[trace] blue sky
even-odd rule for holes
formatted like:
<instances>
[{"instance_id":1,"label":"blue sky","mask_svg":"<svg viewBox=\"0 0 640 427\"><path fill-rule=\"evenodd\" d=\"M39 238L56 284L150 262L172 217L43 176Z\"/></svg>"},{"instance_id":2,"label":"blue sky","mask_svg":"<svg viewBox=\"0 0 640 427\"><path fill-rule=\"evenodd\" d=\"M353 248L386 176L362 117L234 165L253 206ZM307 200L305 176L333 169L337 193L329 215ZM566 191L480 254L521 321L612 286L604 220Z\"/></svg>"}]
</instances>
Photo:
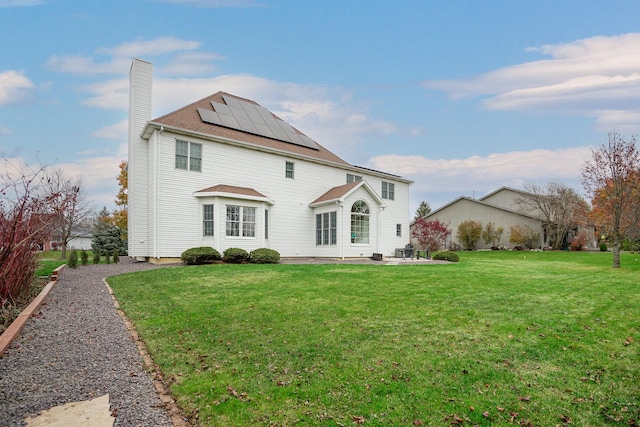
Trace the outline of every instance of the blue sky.
<instances>
[{"instance_id":1,"label":"blue sky","mask_svg":"<svg viewBox=\"0 0 640 427\"><path fill-rule=\"evenodd\" d=\"M62 167L68 175L79 175L96 206L112 208L117 189L118 163L126 159L128 91L128 72L134 56L154 64L154 118L221 90L256 101L350 163L402 175L415 181L411 188L411 216L422 199L435 209L459 196L479 197L504 185L515 187L559 181L581 192L580 169L592 149L606 141L607 132L615 130L630 138L640 127L640 3L636 0L591 1L449 0L412 1L188 0L0 0L0 155L13 160Z\"/></svg>"}]
</instances>

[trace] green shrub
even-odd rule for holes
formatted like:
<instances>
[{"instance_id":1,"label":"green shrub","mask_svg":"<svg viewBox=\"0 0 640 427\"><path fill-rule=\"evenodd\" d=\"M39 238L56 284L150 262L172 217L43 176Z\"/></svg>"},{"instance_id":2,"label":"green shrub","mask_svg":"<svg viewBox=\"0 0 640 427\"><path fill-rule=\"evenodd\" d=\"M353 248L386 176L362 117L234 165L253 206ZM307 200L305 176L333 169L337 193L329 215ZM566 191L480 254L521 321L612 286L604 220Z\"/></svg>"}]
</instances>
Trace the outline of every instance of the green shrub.
<instances>
[{"instance_id":1,"label":"green shrub","mask_svg":"<svg viewBox=\"0 0 640 427\"><path fill-rule=\"evenodd\" d=\"M94 252L93 260L93 264L99 264L100 262L101 257L99 252Z\"/></svg>"},{"instance_id":2,"label":"green shrub","mask_svg":"<svg viewBox=\"0 0 640 427\"><path fill-rule=\"evenodd\" d=\"M108 252L105 256L105 260L106 264L110 264L111 262L110 255Z\"/></svg>"},{"instance_id":3,"label":"green shrub","mask_svg":"<svg viewBox=\"0 0 640 427\"><path fill-rule=\"evenodd\" d=\"M77 268L78 262L78 255L76 250L72 250L69 255L68 261L68 265L69 267L74 269Z\"/></svg>"},{"instance_id":4,"label":"green shrub","mask_svg":"<svg viewBox=\"0 0 640 427\"><path fill-rule=\"evenodd\" d=\"M80 254L81 263L84 267L85 266L88 264L88 260L89 256L87 251L83 249Z\"/></svg>"},{"instance_id":5,"label":"green shrub","mask_svg":"<svg viewBox=\"0 0 640 427\"><path fill-rule=\"evenodd\" d=\"M219 252L215 249L206 245L201 247L196 247L185 250L181 255L181 260L188 265L197 265L209 263L216 260L220 260L221 256Z\"/></svg>"},{"instance_id":6,"label":"green shrub","mask_svg":"<svg viewBox=\"0 0 640 427\"><path fill-rule=\"evenodd\" d=\"M228 263L233 263L237 264L245 262L249 260L249 255L247 251L243 249L239 248L229 248L224 251L222 259Z\"/></svg>"},{"instance_id":7,"label":"green shrub","mask_svg":"<svg viewBox=\"0 0 640 427\"><path fill-rule=\"evenodd\" d=\"M432 257L433 260L441 260L453 262L457 262L459 261L459 257L457 253L449 251L442 251L434 254Z\"/></svg>"},{"instance_id":8,"label":"green shrub","mask_svg":"<svg viewBox=\"0 0 640 427\"><path fill-rule=\"evenodd\" d=\"M117 249L115 250L113 250L113 254L112 255L113 259L113 263L117 264L118 262L119 264L119 253Z\"/></svg>"},{"instance_id":9,"label":"green shrub","mask_svg":"<svg viewBox=\"0 0 640 427\"><path fill-rule=\"evenodd\" d=\"M599 246L599 250L602 252L606 252L608 250L607 245L606 243L602 242Z\"/></svg>"},{"instance_id":10,"label":"green shrub","mask_svg":"<svg viewBox=\"0 0 640 427\"><path fill-rule=\"evenodd\" d=\"M266 248L260 248L255 250L250 253L250 260L252 263L263 264L277 264L280 259L280 255L278 251Z\"/></svg>"}]
</instances>

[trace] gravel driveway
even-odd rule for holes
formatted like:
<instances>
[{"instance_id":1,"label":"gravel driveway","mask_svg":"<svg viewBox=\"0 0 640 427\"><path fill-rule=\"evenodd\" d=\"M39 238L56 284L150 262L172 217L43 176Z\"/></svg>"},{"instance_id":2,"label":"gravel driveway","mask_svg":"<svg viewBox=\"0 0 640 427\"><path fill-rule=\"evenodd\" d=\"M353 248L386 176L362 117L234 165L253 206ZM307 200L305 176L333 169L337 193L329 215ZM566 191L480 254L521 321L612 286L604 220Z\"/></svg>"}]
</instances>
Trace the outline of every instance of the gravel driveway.
<instances>
[{"instance_id":1,"label":"gravel driveway","mask_svg":"<svg viewBox=\"0 0 640 427\"><path fill-rule=\"evenodd\" d=\"M102 279L112 275L155 268L153 264L132 262L123 257L120 264L79 266L76 270L65 268L60 275L58 283L40 308L40 313L29 320L20 336L0 359L0 424L4 427L26 425L23 420L28 416L61 404L92 399L109 393L111 409L116 414L115 426L173 426L156 393L152 380L147 372L134 342L114 307L111 297Z\"/></svg>"}]
</instances>

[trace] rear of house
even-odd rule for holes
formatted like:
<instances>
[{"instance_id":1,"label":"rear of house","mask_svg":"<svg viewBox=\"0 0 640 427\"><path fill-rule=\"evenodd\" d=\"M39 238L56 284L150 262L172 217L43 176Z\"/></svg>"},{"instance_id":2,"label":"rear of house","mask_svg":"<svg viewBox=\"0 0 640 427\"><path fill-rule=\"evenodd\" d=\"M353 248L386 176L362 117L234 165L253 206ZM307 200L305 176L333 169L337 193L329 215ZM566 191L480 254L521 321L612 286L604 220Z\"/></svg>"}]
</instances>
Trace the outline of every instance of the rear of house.
<instances>
[{"instance_id":1,"label":"rear of house","mask_svg":"<svg viewBox=\"0 0 640 427\"><path fill-rule=\"evenodd\" d=\"M212 246L221 252L230 247L239 247L249 251L263 247L275 249L284 257L370 257L374 252L392 256L395 248L404 246L409 240L409 181L398 176L351 165L254 102L223 92L216 93L154 120L150 120L152 69L151 64L135 59L130 73L129 186L129 255L142 260L160 262L177 259L184 250L198 246Z\"/></svg>"}]
</instances>

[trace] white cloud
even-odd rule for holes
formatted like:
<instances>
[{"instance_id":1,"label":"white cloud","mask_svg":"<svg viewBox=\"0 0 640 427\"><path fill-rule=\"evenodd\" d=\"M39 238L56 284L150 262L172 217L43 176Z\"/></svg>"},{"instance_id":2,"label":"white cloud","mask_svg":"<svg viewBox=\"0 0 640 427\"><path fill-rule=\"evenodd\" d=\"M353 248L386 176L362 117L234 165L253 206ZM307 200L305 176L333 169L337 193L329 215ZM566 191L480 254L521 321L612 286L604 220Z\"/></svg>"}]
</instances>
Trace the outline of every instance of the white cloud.
<instances>
[{"instance_id":1,"label":"white cloud","mask_svg":"<svg viewBox=\"0 0 640 427\"><path fill-rule=\"evenodd\" d=\"M432 159L422 156L381 155L370 159L370 167L403 176L414 181L412 188L412 201L415 205L421 200L428 200L433 209L460 196L480 196L500 187L507 186L522 188L525 183L533 183L555 181L561 182L581 192L580 185L581 167L591 154L589 146L572 148L552 150L539 149L530 151L518 151L492 154L484 157L478 156L456 159Z\"/></svg>"},{"instance_id":2,"label":"white cloud","mask_svg":"<svg viewBox=\"0 0 640 427\"><path fill-rule=\"evenodd\" d=\"M200 42L188 40L179 39L172 37L161 37L153 40L145 40L139 39L132 42L127 42L111 48L102 48L98 50L98 53L110 56L132 58L140 56L152 56L171 53L184 51L197 50L200 46Z\"/></svg>"},{"instance_id":3,"label":"white cloud","mask_svg":"<svg viewBox=\"0 0 640 427\"><path fill-rule=\"evenodd\" d=\"M213 72L217 69L213 63L215 61L220 61L224 59L222 56L216 54L201 52L183 52L175 55L168 64L162 67L161 72L163 75L184 76L202 75Z\"/></svg>"},{"instance_id":4,"label":"white cloud","mask_svg":"<svg viewBox=\"0 0 640 427\"><path fill-rule=\"evenodd\" d=\"M45 0L0 0L0 8L24 7L37 6L45 3Z\"/></svg>"},{"instance_id":5,"label":"white cloud","mask_svg":"<svg viewBox=\"0 0 640 427\"><path fill-rule=\"evenodd\" d=\"M34 83L26 77L20 72L11 70L0 73L0 105L6 105L17 104L27 102L32 98L32 91L35 87Z\"/></svg>"},{"instance_id":6,"label":"white cloud","mask_svg":"<svg viewBox=\"0 0 640 427\"><path fill-rule=\"evenodd\" d=\"M627 117L635 117L640 110L637 101L640 91L640 75L638 68L640 45L640 33L631 33L611 37L599 36L564 44L548 45L526 49L531 52L536 52L552 58L507 67L466 79L431 81L424 82L422 87L448 92L454 100L463 97L488 96L483 103L489 109L531 111L558 111L566 114L595 117L598 123L615 124L617 128L639 129L640 123L627 121Z\"/></svg>"},{"instance_id":7,"label":"white cloud","mask_svg":"<svg viewBox=\"0 0 640 427\"><path fill-rule=\"evenodd\" d=\"M115 124L108 126L102 128L94 132L93 132L92 136L98 138L113 139L126 141L128 137L128 118Z\"/></svg>"},{"instance_id":8,"label":"white cloud","mask_svg":"<svg viewBox=\"0 0 640 427\"><path fill-rule=\"evenodd\" d=\"M139 39L132 42L123 43L117 46L101 48L96 51L96 56L107 56L106 60L99 60L94 56L72 55L52 55L47 60L46 65L49 69L59 72L81 75L99 75L104 74L125 75L129 72L132 59L136 57L148 57L171 54L175 54L167 66L168 73L174 73L178 70L184 71L186 75L193 75L213 70L214 66L210 62L222 59L218 55L194 51L200 48L200 42L169 37L161 37L150 40Z\"/></svg>"},{"instance_id":9,"label":"white cloud","mask_svg":"<svg viewBox=\"0 0 640 427\"><path fill-rule=\"evenodd\" d=\"M131 58L113 58L110 60L97 63L93 57L74 55L60 56L54 55L47 58L46 67L54 71L72 74L81 75L121 74L126 74L130 68Z\"/></svg>"},{"instance_id":10,"label":"white cloud","mask_svg":"<svg viewBox=\"0 0 640 427\"><path fill-rule=\"evenodd\" d=\"M3 136L9 135L11 133L9 128L2 126L0 126L0 137Z\"/></svg>"}]
</instances>

